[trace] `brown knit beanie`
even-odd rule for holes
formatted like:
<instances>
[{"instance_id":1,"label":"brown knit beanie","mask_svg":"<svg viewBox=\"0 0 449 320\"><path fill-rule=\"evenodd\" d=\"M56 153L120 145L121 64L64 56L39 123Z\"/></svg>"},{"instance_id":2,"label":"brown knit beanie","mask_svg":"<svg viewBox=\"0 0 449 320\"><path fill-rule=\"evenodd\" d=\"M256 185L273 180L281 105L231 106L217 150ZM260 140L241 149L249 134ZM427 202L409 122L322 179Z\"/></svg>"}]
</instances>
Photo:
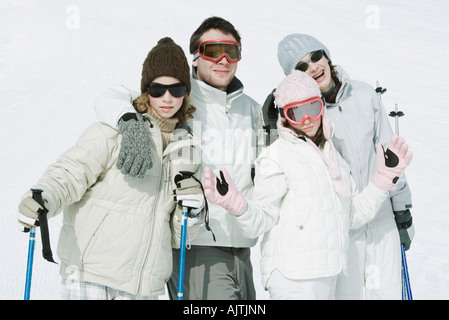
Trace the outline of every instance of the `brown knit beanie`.
<instances>
[{"instance_id":1,"label":"brown knit beanie","mask_svg":"<svg viewBox=\"0 0 449 320\"><path fill-rule=\"evenodd\" d=\"M182 48L178 45L169 37L164 37L158 41L157 45L149 52L143 64L141 83L141 92L143 93L147 91L147 86L156 78L162 76L170 76L176 78L186 85L188 94L190 93L191 85L190 81L189 66L186 57Z\"/></svg>"}]
</instances>

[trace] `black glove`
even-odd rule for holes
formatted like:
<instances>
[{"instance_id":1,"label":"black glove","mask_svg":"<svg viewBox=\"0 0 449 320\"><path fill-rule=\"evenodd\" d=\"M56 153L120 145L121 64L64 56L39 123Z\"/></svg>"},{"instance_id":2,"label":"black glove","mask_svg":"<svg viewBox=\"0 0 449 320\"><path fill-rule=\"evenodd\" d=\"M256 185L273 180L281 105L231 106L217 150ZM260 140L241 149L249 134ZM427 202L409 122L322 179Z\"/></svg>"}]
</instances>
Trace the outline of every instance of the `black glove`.
<instances>
[{"instance_id":1,"label":"black glove","mask_svg":"<svg viewBox=\"0 0 449 320\"><path fill-rule=\"evenodd\" d=\"M266 145L269 145L274 142L277 138L277 121L279 114L279 109L275 107L274 97L274 93L276 89L273 89L271 93L267 97L263 105L262 110L264 121L264 128L267 133L267 138Z\"/></svg>"},{"instance_id":2,"label":"black glove","mask_svg":"<svg viewBox=\"0 0 449 320\"><path fill-rule=\"evenodd\" d=\"M414 226L412 223L412 218L410 210L407 209L406 211L394 212L395 220L398 228L400 239L401 244L404 244L405 251L409 249L415 233Z\"/></svg>"},{"instance_id":3,"label":"black glove","mask_svg":"<svg viewBox=\"0 0 449 320\"><path fill-rule=\"evenodd\" d=\"M118 128L123 137L119 154L116 166L124 175L128 175L132 177L136 177L143 178L147 170L152 168L151 150L150 147L151 143L149 133L145 127L142 115L138 113L125 113L119 121Z\"/></svg>"}]
</instances>

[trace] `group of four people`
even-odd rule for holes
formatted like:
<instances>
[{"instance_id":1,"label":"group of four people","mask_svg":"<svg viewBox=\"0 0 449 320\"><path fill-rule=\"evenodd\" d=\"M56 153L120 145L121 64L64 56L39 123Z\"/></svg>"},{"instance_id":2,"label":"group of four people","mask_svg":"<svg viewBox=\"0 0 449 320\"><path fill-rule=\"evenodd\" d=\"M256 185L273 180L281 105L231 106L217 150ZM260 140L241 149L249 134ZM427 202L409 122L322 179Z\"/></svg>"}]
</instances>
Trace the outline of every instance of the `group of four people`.
<instances>
[{"instance_id":1,"label":"group of four people","mask_svg":"<svg viewBox=\"0 0 449 320\"><path fill-rule=\"evenodd\" d=\"M58 244L58 256L61 261L62 295L63 299L155 299L164 293L167 284L170 299L176 299L178 279L180 207L187 204L198 214L189 218L189 247L185 259L184 299L196 300L215 299L256 300L250 249L261 234L261 268L263 285L273 299L401 299L401 243L409 247L413 236L410 211L411 195L402 172L411 160L412 155L403 139L393 135L386 113L376 92L368 85L350 79L341 68L332 64L329 50L315 38L301 34L290 34L279 43L278 58L286 77L265 102L276 107L274 121L260 105L243 92L243 85L235 75L241 55L241 36L231 23L219 17L210 17L204 21L190 37L190 52L193 57L191 73L183 50L169 38L162 38L149 53L143 64L140 93L122 87L112 88L97 98L95 106L99 122L87 129L73 147L59 157L32 188L41 190L49 218L64 210L63 223ZM39 218L42 207L28 190L19 204L19 222L28 230ZM267 146L265 129L270 122L280 135ZM177 178L188 172L194 175L183 184Z\"/></svg>"}]
</instances>

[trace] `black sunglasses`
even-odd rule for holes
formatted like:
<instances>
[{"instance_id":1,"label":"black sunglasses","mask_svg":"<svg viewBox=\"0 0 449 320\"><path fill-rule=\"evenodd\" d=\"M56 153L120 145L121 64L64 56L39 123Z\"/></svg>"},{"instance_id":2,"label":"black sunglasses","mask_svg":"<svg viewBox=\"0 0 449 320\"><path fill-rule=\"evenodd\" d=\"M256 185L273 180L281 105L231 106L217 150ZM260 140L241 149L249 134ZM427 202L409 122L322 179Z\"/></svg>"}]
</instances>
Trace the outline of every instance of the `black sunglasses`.
<instances>
[{"instance_id":1,"label":"black sunglasses","mask_svg":"<svg viewBox=\"0 0 449 320\"><path fill-rule=\"evenodd\" d=\"M147 90L148 94L154 98L158 98L164 95L166 92L168 90L172 96L178 98L183 97L186 92L187 88L185 87L187 86L182 83L177 83L169 85L165 85L154 82L148 85Z\"/></svg>"},{"instance_id":2,"label":"black sunglasses","mask_svg":"<svg viewBox=\"0 0 449 320\"><path fill-rule=\"evenodd\" d=\"M310 59L308 62L303 61L299 61L295 68L297 70L301 71L306 72L309 67L309 63L311 62L315 63L319 61L323 57L324 53L324 51L323 50L320 50L312 52Z\"/></svg>"}]
</instances>

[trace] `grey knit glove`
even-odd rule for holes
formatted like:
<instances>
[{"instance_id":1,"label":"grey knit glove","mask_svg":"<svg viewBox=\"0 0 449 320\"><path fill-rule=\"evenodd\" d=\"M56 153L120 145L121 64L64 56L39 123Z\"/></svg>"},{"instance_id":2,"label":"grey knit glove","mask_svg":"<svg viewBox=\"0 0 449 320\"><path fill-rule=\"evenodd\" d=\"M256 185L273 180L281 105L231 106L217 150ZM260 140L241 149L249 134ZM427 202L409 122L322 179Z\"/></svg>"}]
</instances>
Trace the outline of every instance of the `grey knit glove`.
<instances>
[{"instance_id":1,"label":"grey knit glove","mask_svg":"<svg viewBox=\"0 0 449 320\"><path fill-rule=\"evenodd\" d=\"M153 164L152 161L150 147L151 143L149 133L145 127L142 115L138 113L125 113L118 122L118 128L123 137L119 154L116 166L124 175L128 175L132 177L136 177L143 178L147 169L151 169Z\"/></svg>"}]
</instances>

